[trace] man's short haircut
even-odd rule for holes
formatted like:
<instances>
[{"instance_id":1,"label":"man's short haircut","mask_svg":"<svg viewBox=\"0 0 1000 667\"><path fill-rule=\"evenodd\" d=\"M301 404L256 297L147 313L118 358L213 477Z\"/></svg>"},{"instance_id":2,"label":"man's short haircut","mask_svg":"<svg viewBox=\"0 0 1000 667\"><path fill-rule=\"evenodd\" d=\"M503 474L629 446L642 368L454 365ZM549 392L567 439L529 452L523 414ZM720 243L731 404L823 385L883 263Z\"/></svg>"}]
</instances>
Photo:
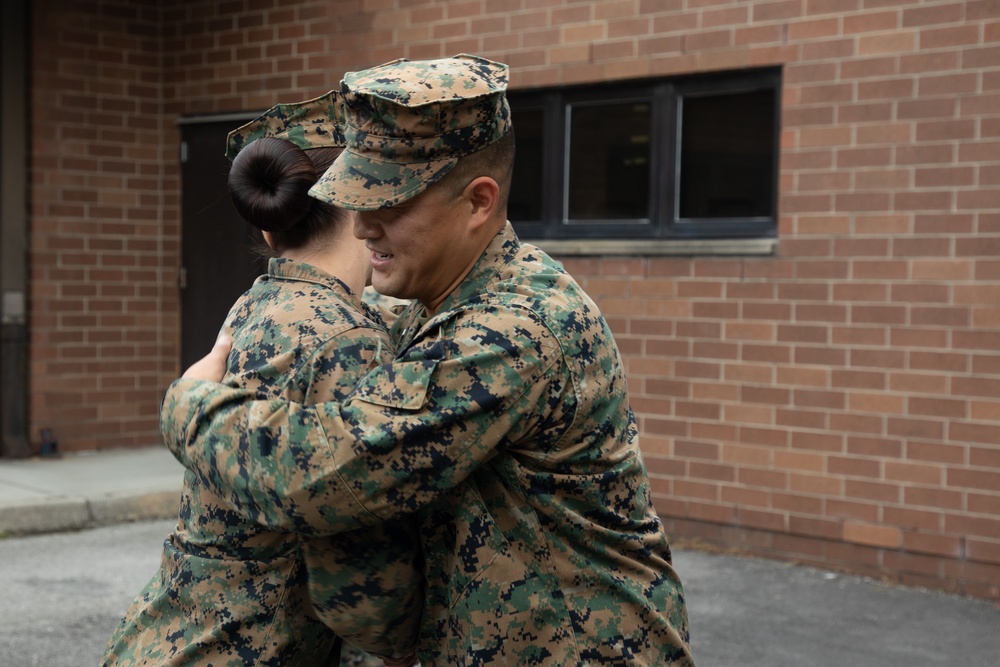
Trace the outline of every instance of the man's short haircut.
<instances>
[{"instance_id":1,"label":"man's short haircut","mask_svg":"<svg viewBox=\"0 0 1000 667\"><path fill-rule=\"evenodd\" d=\"M510 192L516 149L514 131L512 126L500 139L478 151L460 158L455 166L440 180L441 187L447 188L457 195L469 182L480 176L488 176L496 180L500 188L500 198L501 208L505 211Z\"/></svg>"}]
</instances>

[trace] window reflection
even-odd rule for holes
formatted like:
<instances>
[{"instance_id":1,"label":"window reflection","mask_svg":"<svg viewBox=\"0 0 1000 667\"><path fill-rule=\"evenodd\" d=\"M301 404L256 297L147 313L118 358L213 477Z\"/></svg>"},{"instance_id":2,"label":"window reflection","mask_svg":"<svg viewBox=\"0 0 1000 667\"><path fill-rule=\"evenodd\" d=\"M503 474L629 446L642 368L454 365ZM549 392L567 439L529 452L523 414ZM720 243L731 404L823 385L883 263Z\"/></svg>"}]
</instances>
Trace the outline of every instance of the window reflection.
<instances>
[{"instance_id":1,"label":"window reflection","mask_svg":"<svg viewBox=\"0 0 1000 667\"><path fill-rule=\"evenodd\" d=\"M566 171L568 178L564 208L568 221L623 220L649 219L650 160L652 124L651 104L647 102L625 102L609 104L571 104L567 106L569 125L568 150L566 157Z\"/></svg>"},{"instance_id":2,"label":"window reflection","mask_svg":"<svg viewBox=\"0 0 1000 667\"><path fill-rule=\"evenodd\" d=\"M774 90L681 97L679 105L680 141L679 198L679 218L744 218L773 216L775 121L775 103Z\"/></svg>"},{"instance_id":3,"label":"window reflection","mask_svg":"<svg viewBox=\"0 0 1000 667\"><path fill-rule=\"evenodd\" d=\"M510 98L518 146L508 215L524 239L670 239L771 238L777 233L778 137L781 72L773 67L760 69L606 84L511 91Z\"/></svg>"},{"instance_id":4,"label":"window reflection","mask_svg":"<svg viewBox=\"0 0 1000 667\"><path fill-rule=\"evenodd\" d=\"M540 108L517 109L512 116L513 125L515 129L516 155L508 206L508 219L518 221L538 221L542 219L543 183L543 133L544 111Z\"/></svg>"}]
</instances>

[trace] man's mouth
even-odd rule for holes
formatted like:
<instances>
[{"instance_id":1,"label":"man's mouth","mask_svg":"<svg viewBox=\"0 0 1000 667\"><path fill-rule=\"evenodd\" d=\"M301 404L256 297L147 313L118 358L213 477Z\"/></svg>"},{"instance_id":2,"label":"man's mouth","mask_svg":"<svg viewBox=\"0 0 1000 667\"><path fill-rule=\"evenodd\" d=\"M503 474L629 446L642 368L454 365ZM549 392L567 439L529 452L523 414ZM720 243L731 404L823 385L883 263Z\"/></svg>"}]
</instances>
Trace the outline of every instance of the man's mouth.
<instances>
[{"instance_id":1,"label":"man's mouth","mask_svg":"<svg viewBox=\"0 0 1000 667\"><path fill-rule=\"evenodd\" d=\"M394 256L390 253L385 253L371 250L371 255L370 262L373 269L377 271L382 270L388 267Z\"/></svg>"},{"instance_id":2,"label":"man's mouth","mask_svg":"<svg viewBox=\"0 0 1000 667\"><path fill-rule=\"evenodd\" d=\"M384 261L392 258L393 256L391 253L381 252L369 246L367 249L371 252L372 259L377 260Z\"/></svg>"}]
</instances>

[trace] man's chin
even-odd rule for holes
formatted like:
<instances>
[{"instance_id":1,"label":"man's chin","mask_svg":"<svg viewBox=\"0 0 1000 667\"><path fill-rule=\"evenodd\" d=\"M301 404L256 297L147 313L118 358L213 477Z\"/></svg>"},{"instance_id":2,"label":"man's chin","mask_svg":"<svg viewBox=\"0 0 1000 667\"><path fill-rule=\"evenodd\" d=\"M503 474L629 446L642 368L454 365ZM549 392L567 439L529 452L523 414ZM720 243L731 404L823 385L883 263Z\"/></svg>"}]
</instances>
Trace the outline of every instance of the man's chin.
<instances>
[{"instance_id":1,"label":"man's chin","mask_svg":"<svg viewBox=\"0 0 1000 667\"><path fill-rule=\"evenodd\" d=\"M377 272L373 272L371 279L371 285L380 295L396 298L405 299L410 297L401 296L399 287L393 284L392 281L386 279Z\"/></svg>"}]
</instances>

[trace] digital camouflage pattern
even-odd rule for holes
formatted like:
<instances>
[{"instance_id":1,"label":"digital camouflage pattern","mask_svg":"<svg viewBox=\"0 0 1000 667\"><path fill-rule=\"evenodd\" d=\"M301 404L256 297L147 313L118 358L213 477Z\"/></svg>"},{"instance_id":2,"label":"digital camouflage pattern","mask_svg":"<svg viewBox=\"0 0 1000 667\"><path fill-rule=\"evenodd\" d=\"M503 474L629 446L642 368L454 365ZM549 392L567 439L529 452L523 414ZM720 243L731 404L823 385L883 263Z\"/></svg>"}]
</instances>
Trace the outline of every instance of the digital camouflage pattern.
<instances>
[{"instance_id":1,"label":"digital camouflage pattern","mask_svg":"<svg viewBox=\"0 0 1000 667\"><path fill-rule=\"evenodd\" d=\"M317 533L287 505L289 522L279 530L264 528L267 518L230 504L190 471L184 480L178 526L165 542L160 570L135 600L111 640L103 665L312 667L338 664L336 633L369 652L385 655L403 655L415 642L422 603L422 578L413 520L396 521L333 537L300 537L292 532ZM269 270L232 308L224 328L235 337L225 384L253 396L307 404L345 399L366 371L393 358L388 334L356 296L336 278L312 266L285 259L271 259ZM296 465L324 465L328 452L316 452L314 463L301 457ZM281 487L267 492L274 502L280 503Z\"/></svg>"},{"instance_id":2,"label":"digital camouflage pattern","mask_svg":"<svg viewBox=\"0 0 1000 667\"><path fill-rule=\"evenodd\" d=\"M302 102L276 105L253 120L230 132L227 138L226 156L231 162L241 150L255 140L265 137L272 137L286 140L305 150L323 147L341 147L345 145L345 112L343 98L339 91L331 91L321 96Z\"/></svg>"},{"instance_id":3,"label":"digital camouflage pattern","mask_svg":"<svg viewBox=\"0 0 1000 667\"><path fill-rule=\"evenodd\" d=\"M368 307L372 308L386 326L390 328L397 318L410 303L409 299L401 299L380 294L373 287L367 286L362 294L362 300Z\"/></svg>"},{"instance_id":4,"label":"digital camouflage pattern","mask_svg":"<svg viewBox=\"0 0 1000 667\"><path fill-rule=\"evenodd\" d=\"M162 406L161 427L167 445L190 470L227 500L277 529L332 534L377 526L417 512L427 588L417 652L423 666L478 665L692 665L683 590L673 567L664 528L653 507L619 352L597 307L559 264L531 245L519 243L509 223L432 318L416 303L400 316L392 331L400 346L394 361L368 373L346 401L307 406L280 400L261 401L249 390L181 378L169 388Z\"/></svg>"},{"instance_id":5,"label":"digital camouflage pattern","mask_svg":"<svg viewBox=\"0 0 1000 667\"><path fill-rule=\"evenodd\" d=\"M451 58L417 61L400 59L364 71L346 73L342 83L346 115L346 148L337 160L311 189L310 194L318 199L353 210L370 210L389 207L417 195L452 169L460 157L479 150L500 139L510 128L510 111L505 95L508 78L508 66L481 57L462 54Z\"/></svg>"}]
</instances>

